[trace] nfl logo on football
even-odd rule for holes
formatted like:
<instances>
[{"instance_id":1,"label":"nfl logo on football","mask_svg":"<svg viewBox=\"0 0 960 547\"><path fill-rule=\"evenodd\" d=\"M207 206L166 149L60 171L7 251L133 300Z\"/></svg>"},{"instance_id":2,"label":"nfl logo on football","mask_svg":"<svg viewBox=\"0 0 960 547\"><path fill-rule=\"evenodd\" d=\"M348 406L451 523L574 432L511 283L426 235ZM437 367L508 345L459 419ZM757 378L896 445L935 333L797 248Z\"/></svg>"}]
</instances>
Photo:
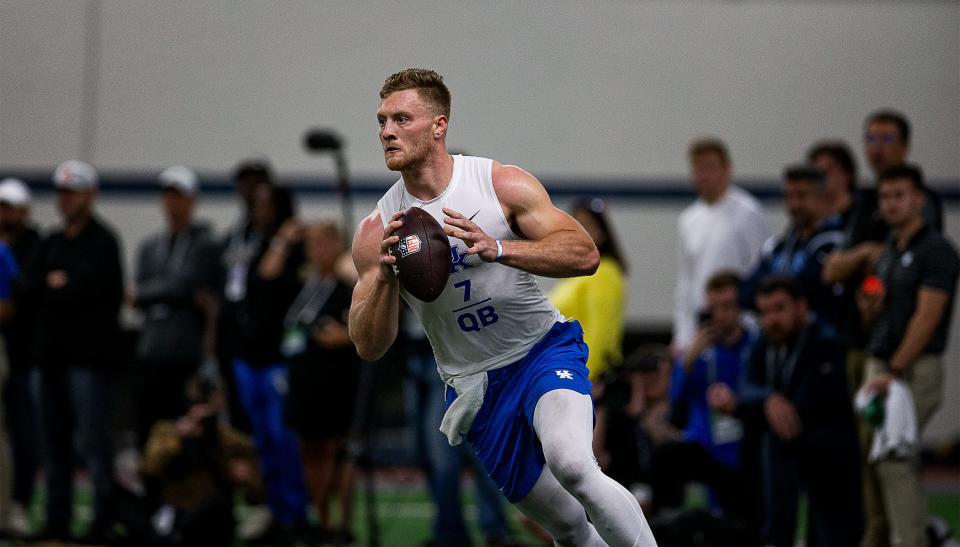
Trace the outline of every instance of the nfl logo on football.
<instances>
[{"instance_id":1,"label":"nfl logo on football","mask_svg":"<svg viewBox=\"0 0 960 547\"><path fill-rule=\"evenodd\" d=\"M421 247L421 240L416 234L412 234L406 236L400 243L399 248L400 246L401 257L406 257L412 254L419 252Z\"/></svg>"}]
</instances>

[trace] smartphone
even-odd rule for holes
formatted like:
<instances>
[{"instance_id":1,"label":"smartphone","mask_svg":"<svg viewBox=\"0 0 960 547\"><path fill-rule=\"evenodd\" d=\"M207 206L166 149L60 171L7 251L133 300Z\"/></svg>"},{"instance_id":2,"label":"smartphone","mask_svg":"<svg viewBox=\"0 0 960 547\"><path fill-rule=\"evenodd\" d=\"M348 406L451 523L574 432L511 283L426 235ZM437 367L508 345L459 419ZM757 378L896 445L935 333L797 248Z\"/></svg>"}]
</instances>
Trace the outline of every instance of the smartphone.
<instances>
[{"instance_id":1,"label":"smartphone","mask_svg":"<svg viewBox=\"0 0 960 547\"><path fill-rule=\"evenodd\" d=\"M698 312L697 320L697 324L701 326L709 323L712 319L712 313L710 309L705 309Z\"/></svg>"}]
</instances>

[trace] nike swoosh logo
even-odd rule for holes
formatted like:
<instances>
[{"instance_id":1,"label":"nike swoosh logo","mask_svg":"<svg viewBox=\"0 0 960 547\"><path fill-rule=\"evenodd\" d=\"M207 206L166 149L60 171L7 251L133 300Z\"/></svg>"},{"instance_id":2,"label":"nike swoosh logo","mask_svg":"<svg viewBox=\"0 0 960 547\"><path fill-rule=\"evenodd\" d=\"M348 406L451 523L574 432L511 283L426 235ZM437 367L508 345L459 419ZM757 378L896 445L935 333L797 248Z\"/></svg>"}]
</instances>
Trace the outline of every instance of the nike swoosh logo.
<instances>
[{"instance_id":1,"label":"nike swoosh logo","mask_svg":"<svg viewBox=\"0 0 960 547\"><path fill-rule=\"evenodd\" d=\"M480 211L479 209L477 212L476 212L471 216L470 216L468 220L472 221Z\"/></svg>"}]
</instances>

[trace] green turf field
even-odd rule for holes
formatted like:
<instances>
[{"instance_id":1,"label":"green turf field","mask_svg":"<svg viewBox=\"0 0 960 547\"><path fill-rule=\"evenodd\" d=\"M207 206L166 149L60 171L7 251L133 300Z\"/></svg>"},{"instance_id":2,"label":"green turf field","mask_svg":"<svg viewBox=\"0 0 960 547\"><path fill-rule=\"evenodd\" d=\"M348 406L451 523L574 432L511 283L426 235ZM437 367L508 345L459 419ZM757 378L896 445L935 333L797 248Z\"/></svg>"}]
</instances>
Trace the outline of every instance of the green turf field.
<instances>
[{"instance_id":1,"label":"green turf field","mask_svg":"<svg viewBox=\"0 0 960 547\"><path fill-rule=\"evenodd\" d=\"M375 495L376 507L375 511L381 545L385 547L410 547L418 545L429 538L433 510L422 484L402 485L391 485L378 488ZM954 531L960 530L960 492L935 492L928 495L931 516L936 515L948 521ZM363 492L358 490L356 498L355 523L354 529L357 539L357 545L368 545L368 531L366 506ZM79 485L77 492L77 504L75 532L82 532L90 516L89 501L89 489L84 485ZM476 525L476 512L471 488L465 488L465 514L476 545L482 545L482 536ZM537 544L518 522L519 513L511 506L507 506L508 514L517 537L532 546ZM38 492L31 510L35 525L41 521L43 499L42 492ZM688 496L691 507L704 506L704 497L702 489L692 488ZM801 514L798 530L805 530L805 510ZM238 517L242 517L243 507L238 506ZM0 540L0 545L10 545Z\"/></svg>"}]
</instances>

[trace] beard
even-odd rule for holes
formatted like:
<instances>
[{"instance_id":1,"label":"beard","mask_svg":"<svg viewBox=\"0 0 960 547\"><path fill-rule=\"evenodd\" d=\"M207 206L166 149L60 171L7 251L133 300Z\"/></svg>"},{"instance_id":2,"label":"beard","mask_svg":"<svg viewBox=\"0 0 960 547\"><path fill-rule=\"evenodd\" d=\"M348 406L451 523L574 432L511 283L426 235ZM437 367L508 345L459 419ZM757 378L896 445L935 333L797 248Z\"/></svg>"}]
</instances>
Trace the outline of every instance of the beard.
<instances>
[{"instance_id":1,"label":"beard","mask_svg":"<svg viewBox=\"0 0 960 547\"><path fill-rule=\"evenodd\" d=\"M776 325L767 327L764 332L767 337L774 345L779 346L788 341L790 333L789 333L787 328Z\"/></svg>"},{"instance_id":2,"label":"beard","mask_svg":"<svg viewBox=\"0 0 960 547\"><path fill-rule=\"evenodd\" d=\"M387 168L393 171L402 171L423 163L429 155L431 150L431 142L428 138L420 141L408 141L408 143L399 153L385 154L385 161Z\"/></svg>"}]
</instances>

